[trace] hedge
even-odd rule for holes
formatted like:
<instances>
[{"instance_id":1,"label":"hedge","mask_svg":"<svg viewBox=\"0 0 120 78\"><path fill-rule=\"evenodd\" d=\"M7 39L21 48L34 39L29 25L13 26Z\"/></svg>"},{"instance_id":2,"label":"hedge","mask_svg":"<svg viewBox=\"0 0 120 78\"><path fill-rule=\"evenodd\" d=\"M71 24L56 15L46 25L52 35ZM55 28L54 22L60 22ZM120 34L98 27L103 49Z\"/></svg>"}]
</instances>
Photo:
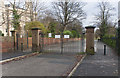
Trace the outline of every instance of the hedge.
<instances>
[{"instance_id":1,"label":"hedge","mask_svg":"<svg viewBox=\"0 0 120 78\"><path fill-rule=\"evenodd\" d=\"M102 41L113 48L116 48L116 40L115 36L105 35L102 40Z\"/></svg>"}]
</instances>

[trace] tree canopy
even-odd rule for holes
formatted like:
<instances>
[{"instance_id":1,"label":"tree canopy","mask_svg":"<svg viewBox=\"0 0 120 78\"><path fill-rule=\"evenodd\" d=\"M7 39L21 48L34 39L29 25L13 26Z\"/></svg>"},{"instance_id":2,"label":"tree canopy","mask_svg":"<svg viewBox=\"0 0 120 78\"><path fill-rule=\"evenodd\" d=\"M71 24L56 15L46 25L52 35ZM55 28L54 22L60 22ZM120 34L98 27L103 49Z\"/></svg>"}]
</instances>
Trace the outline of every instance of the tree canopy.
<instances>
[{"instance_id":1,"label":"tree canopy","mask_svg":"<svg viewBox=\"0 0 120 78\"><path fill-rule=\"evenodd\" d=\"M53 14L57 20L61 25L61 32L62 32L67 29L65 28L70 24L77 20L81 21L81 20L85 18L86 15L84 11L83 12L83 7L86 5L82 2L75 2L67 0L63 0L65 1L55 2L53 2L53 11L54 9Z\"/></svg>"},{"instance_id":2,"label":"tree canopy","mask_svg":"<svg viewBox=\"0 0 120 78\"><path fill-rule=\"evenodd\" d=\"M100 34L99 34L101 38L108 32L109 24L109 23L111 20L110 19L113 15L113 13L112 12L116 9L112 6L111 5L109 2L101 2L97 4L99 5L97 6L99 11L100 12L96 15L95 16L97 23L96 21L96 25L99 27L100 31Z\"/></svg>"},{"instance_id":3,"label":"tree canopy","mask_svg":"<svg viewBox=\"0 0 120 78\"><path fill-rule=\"evenodd\" d=\"M31 29L33 28L37 28L35 27L40 28L41 28L42 32L45 34L47 31L43 24L38 21L34 21L26 23L25 28L25 30L28 30L30 35L29 36L31 35Z\"/></svg>"}]
</instances>

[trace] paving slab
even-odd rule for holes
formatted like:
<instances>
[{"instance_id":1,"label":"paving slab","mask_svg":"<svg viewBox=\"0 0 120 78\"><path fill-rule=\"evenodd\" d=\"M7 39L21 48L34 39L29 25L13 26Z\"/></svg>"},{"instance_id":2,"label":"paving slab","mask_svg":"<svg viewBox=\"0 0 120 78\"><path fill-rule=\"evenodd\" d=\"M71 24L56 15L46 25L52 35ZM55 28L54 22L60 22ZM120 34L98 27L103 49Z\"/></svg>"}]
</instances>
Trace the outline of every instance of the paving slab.
<instances>
[{"instance_id":1,"label":"paving slab","mask_svg":"<svg viewBox=\"0 0 120 78\"><path fill-rule=\"evenodd\" d=\"M97 50L95 54L96 55L87 55L86 57L81 64L82 65L79 65L77 69L73 74L72 76L118 76L118 56L116 55L114 50L108 46L107 47L106 52L107 50L107 54L105 56L104 53L104 48L103 50L104 46L103 48L104 44L101 42L95 42Z\"/></svg>"}]
</instances>

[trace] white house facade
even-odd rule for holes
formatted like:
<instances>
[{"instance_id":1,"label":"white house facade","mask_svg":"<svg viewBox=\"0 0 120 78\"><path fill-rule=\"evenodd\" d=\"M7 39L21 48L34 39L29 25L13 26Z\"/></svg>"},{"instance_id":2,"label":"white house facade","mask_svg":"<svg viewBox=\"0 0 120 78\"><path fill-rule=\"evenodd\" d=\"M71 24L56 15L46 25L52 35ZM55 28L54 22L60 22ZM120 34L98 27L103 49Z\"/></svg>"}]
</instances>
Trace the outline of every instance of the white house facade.
<instances>
[{"instance_id":1,"label":"white house facade","mask_svg":"<svg viewBox=\"0 0 120 78\"><path fill-rule=\"evenodd\" d=\"M0 0L0 32L1 30L5 37L6 36L11 36L11 32L9 31L14 30L12 23L13 15L12 9L13 11L13 9L11 5L9 4L5 5L7 4L4 4L4 0ZM21 32L22 30L21 34L24 34L24 27L26 22L30 22L31 21L30 18L30 13L29 9L25 10L26 9L20 8L18 6L17 11L18 9L18 14L22 13L20 19L20 25L22 29ZM31 2L26 2L27 6L28 4L29 3Z\"/></svg>"}]
</instances>

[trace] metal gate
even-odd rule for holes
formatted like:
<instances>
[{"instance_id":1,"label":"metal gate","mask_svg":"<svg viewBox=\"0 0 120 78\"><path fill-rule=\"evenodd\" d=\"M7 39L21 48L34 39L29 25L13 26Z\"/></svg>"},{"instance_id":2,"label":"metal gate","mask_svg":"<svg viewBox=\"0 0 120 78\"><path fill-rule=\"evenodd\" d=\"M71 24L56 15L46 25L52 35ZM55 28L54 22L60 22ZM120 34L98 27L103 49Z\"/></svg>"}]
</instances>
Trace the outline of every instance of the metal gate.
<instances>
[{"instance_id":1,"label":"metal gate","mask_svg":"<svg viewBox=\"0 0 120 78\"><path fill-rule=\"evenodd\" d=\"M39 46L40 52L43 52L44 46L44 35L41 31L39 34Z\"/></svg>"},{"instance_id":2,"label":"metal gate","mask_svg":"<svg viewBox=\"0 0 120 78\"><path fill-rule=\"evenodd\" d=\"M50 52L65 53L75 53L84 52L85 50L85 40L80 38L63 38L63 40L60 39L62 38L52 38L44 37L44 34L43 33L39 33L39 37L40 39L39 43L40 47L40 52ZM62 49L62 45L63 43L63 47Z\"/></svg>"}]
</instances>

